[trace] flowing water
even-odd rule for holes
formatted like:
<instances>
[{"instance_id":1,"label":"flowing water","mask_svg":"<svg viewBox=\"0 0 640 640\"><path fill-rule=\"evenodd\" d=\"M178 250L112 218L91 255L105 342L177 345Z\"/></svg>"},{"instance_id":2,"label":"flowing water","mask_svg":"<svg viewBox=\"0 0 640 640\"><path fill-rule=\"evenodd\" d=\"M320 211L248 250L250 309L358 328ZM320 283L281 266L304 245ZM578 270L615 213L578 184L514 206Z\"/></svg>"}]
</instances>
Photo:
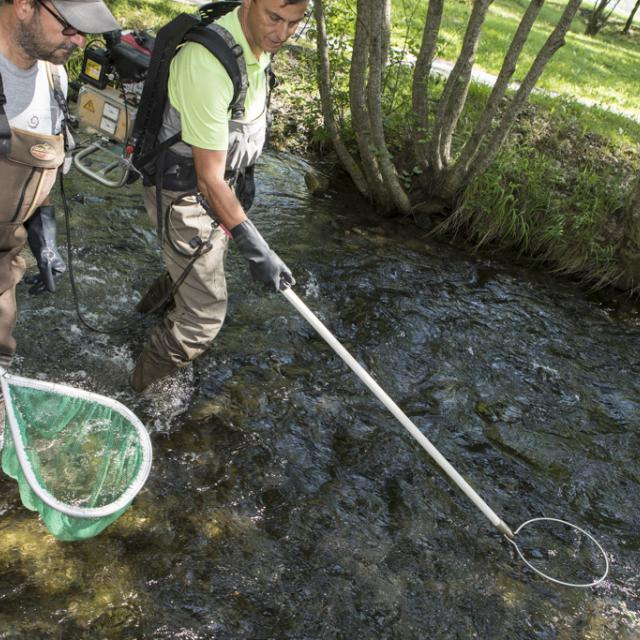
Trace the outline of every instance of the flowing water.
<instances>
[{"instance_id":1,"label":"flowing water","mask_svg":"<svg viewBox=\"0 0 640 640\"><path fill-rule=\"evenodd\" d=\"M412 639L624 639L640 638L640 462L640 318L634 306L600 300L554 278L434 242L410 225L372 223L368 206L347 190L336 189L320 200L307 195L302 177L307 165L291 156L268 154L262 163L254 221L296 274L298 293L486 501L512 527L541 514L569 520L593 533L610 553L611 576L597 588L576 590L547 583L523 566L512 548L281 296L262 293L250 283L244 261L231 249L229 257L230 311L218 341L192 366L140 397L129 390L125 379L153 321L132 315L132 307L161 268L152 231L141 206L139 187L113 192L72 173L65 182L71 202L75 276L87 321L106 328L134 318L126 332L108 335L88 331L76 317L68 275L55 296L32 296L20 285L17 373L71 384L117 398L138 414L151 432L155 455L151 477L128 512L96 539L77 543L55 542L34 514L23 508L14 481L0 478L0 638L5 639Z\"/></svg>"}]
</instances>

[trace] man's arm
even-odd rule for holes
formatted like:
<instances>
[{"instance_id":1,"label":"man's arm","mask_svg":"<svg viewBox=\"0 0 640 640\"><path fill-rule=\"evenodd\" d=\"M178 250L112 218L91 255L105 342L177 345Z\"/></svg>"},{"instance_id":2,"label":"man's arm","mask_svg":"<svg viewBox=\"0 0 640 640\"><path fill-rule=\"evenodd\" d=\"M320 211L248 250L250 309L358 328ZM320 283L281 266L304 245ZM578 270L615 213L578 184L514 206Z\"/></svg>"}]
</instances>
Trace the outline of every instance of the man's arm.
<instances>
[{"instance_id":1,"label":"man's arm","mask_svg":"<svg viewBox=\"0 0 640 640\"><path fill-rule=\"evenodd\" d=\"M215 218L230 232L241 255L248 261L250 272L253 278L275 292L296 283L290 270L272 250L246 215L240 203L224 178L227 151L215 151L192 146L193 157L200 191L213 211Z\"/></svg>"},{"instance_id":2,"label":"man's arm","mask_svg":"<svg viewBox=\"0 0 640 640\"><path fill-rule=\"evenodd\" d=\"M229 230L245 221L247 217L240 203L232 190L224 179L227 153L226 151L216 151L192 146L192 150L199 190L213 210L216 218L225 228Z\"/></svg>"}]
</instances>

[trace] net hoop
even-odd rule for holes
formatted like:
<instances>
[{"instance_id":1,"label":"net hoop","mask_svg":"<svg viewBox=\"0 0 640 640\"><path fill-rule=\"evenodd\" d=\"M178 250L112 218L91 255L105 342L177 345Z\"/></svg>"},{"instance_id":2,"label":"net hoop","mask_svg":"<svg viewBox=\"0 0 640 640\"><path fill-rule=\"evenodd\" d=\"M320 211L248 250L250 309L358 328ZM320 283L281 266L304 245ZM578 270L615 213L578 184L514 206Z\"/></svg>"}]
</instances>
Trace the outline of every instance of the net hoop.
<instances>
[{"instance_id":1,"label":"net hoop","mask_svg":"<svg viewBox=\"0 0 640 640\"><path fill-rule=\"evenodd\" d=\"M150 473L152 458L152 447L149 435L138 417L120 402L99 394L56 383L36 380L10 374L0 367L0 383L5 400L6 421L15 444L16 456L30 488L45 504L59 512L72 517L91 519L109 516L128 506L144 485ZM100 507L75 507L61 502L39 484L34 474L25 452L25 444L17 424L17 419L11 402L6 401L11 395L9 388L10 383L37 390L56 393L71 397L93 401L105 405L127 419L136 429L142 449L142 461L138 473L125 492L116 500Z\"/></svg>"},{"instance_id":2,"label":"net hoop","mask_svg":"<svg viewBox=\"0 0 640 640\"><path fill-rule=\"evenodd\" d=\"M508 541L514 546L519 556L526 565L537 574L549 581L564 586L578 588L586 588L593 587L604 581L608 574L609 570L609 559L602 545L589 533L580 527L566 521L549 517L537 517L529 520L520 525L513 533L513 538L505 536ZM594 581L587 583L573 583L561 580L545 573L529 562L518 545L514 538L526 527L534 523L543 521L558 523L575 530L587 537L598 549L604 560L604 571L602 575Z\"/></svg>"}]
</instances>

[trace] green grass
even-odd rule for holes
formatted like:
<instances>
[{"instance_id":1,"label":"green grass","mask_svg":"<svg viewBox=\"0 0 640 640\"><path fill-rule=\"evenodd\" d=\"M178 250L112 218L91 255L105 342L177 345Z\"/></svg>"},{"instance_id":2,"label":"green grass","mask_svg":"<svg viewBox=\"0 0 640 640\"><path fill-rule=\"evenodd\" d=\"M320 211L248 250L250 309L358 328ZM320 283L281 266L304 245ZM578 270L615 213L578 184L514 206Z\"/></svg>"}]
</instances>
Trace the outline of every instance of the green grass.
<instances>
[{"instance_id":1,"label":"green grass","mask_svg":"<svg viewBox=\"0 0 640 640\"><path fill-rule=\"evenodd\" d=\"M517 122L495 161L484 174L474 180L464 195L462 205L441 227L441 231L461 231L478 246L494 245L540 261L553 270L574 275L593 285L601 286L616 283L623 271L620 256L625 243L623 213L634 180L640 171L640 157L637 152L637 141L640 136L640 123L623 128L628 122L622 117L595 111L570 101L537 96L528 106ZM488 88L473 87L466 109L469 119L474 120L486 97ZM598 124L604 133L620 131L615 140L594 132Z\"/></svg>"},{"instance_id":2,"label":"green grass","mask_svg":"<svg viewBox=\"0 0 640 640\"><path fill-rule=\"evenodd\" d=\"M155 30L162 26L177 14L183 12L191 13L196 11L198 6L169 0L108 0L107 4L118 21L127 29L146 29Z\"/></svg>"},{"instance_id":3,"label":"green grass","mask_svg":"<svg viewBox=\"0 0 640 640\"><path fill-rule=\"evenodd\" d=\"M584 35L585 19L578 13L567 36L565 45L556 53L544 72L538 84L538 88L568 97L589 99L640 115L640 102L637 96L637 88L640 84L640 40L637 27L624 37L620 32L624 22L616 16L595 38ZM491 7L484 26L476 60L477 66L488 73L498 74L507 48L528 3L524 0L496 0ZM452 61L457 58L471 8L471 2L460 0L446 2L437 56ZM522 80L535 56L557 22L566 3L556 0L549 0L542 9L521 57L514 80ZM426 12L424 0L394 0L395 42L404 42L406 21L410 23L414 44L421 32Z\"/></svg>"}]
</instances>

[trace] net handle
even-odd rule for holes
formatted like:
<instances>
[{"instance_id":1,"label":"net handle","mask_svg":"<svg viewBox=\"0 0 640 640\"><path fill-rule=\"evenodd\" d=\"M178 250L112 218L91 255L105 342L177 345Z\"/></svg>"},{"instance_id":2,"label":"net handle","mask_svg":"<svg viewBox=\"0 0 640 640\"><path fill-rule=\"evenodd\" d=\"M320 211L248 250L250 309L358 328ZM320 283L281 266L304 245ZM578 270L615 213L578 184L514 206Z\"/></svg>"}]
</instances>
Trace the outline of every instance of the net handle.
<instances>
[{"instance_id":1,"label":"net handle","mask_svg":"<svg viewBox=\"0 0 640 640\"><path fill-rule=\"evenodd\" d=\"M0 366L0 384L5 401L6 423L8 422L16 453L21 469L32 491L48 506L66 515L77 518L99 518L111 515L128 506L147 480L151 468L152 452L150 437L139 419L126 407L113 399L94 393L55 383L40 381L10 374ZM57 393L71 397L90 400L105 405L121 415L134 425L141 441L143 460L137 475L124 493L118 499L107 505L100 507L81 508L68 505L59 501L45 489L41 487L33 472L25 451L25 445L17 424L17 420L11 400L10 383L39 390Z\"/></svg>"},{"instance_id":2,"label":"net handle","mask_svg":"<svg viewBox=\"0 0 640 640\"><path fill-rule=\"evenodd\" d=\"M508 538L513 538L513 533L509 527L489 506L397 405L369 374L353 357L317 317L288 286L280 292L331 347L412 436L433 459L444 472L485 516L497 530Z\"/></svg>"},{"instance_id":3,"label":"net handle","mask_svg":"<svg viewBox=\"0 0 640 640\"><path fill-rule=\"evenodd\" d=\"M291 289L287 287L280 292L320 335L373 393L397 419L449 477L517 550L518 554L525 564L543 578L560 585L583 588L597 585L606 578L609 568L609 561L603 548L592 535L573 524L551 518L535 518L524 523L513 533L508 526L486 503L406 415L344 347ZM565 582L544 573L532 565L524 556L514 539L518 532L531 523L541 520L551 520L565 524L581 532L593 541L605 559L605 572L599 579L587 584L580 584Z\"/></svg>"}]
</instances>

